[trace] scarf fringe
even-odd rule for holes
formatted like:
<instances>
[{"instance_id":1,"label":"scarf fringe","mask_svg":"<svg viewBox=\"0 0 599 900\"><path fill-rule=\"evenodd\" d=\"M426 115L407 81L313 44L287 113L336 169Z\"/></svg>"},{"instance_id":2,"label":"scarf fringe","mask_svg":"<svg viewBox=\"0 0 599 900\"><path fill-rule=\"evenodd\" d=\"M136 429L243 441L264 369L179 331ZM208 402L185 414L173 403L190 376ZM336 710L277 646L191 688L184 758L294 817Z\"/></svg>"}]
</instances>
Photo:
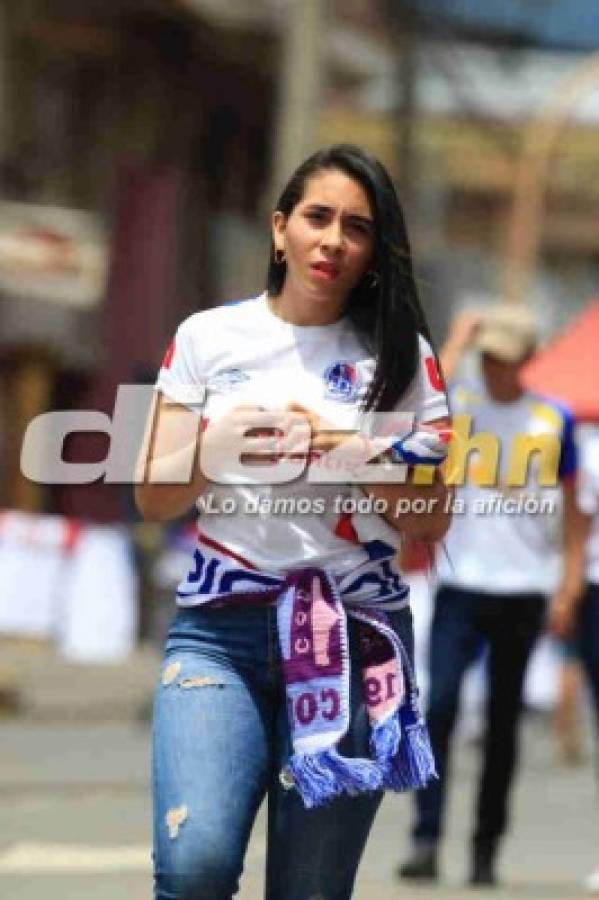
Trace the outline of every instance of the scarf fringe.
<instances>
[{"instance_id":1,"label":"scarf fringe","mask_svg":"<svg viewBox=\"0 0 599 900\"><path fill-rule=\"evenodd\" d=\"M402 730L399 713L397 710L395 713L383 722L374 726L370 739L370 749L371 753L375 759L386 767L398 752L401 740Z\"/></svg>"},{"instance_id":2,"label":"scarf fringe","mask_svg":"<svg viewBox=\"0 0 599 900\"><path fill-rule=\"evenodd\" d=\"M375 791L382 788L384 779L381 767L373 760L343 757L333 748L313 754L294 754L286 765L292 775L296 786L306 807L311 808L319 806L342 794L353 795L366 791Z\"/></svg>"},{"instance_id":3,"label":"scarf fringe","mask_svg":"<svg viewBox=\"0 0 599 900\"><path fill-rule=\"evenodd\" d=\"M374 791L385 788L400 792L424 788L437 774L427 729L423 721L410 724L402 729L398 713L375 728L371 736L371 750L375 760L343 757L336 750L331 749L312 754L295 754L288 762L287 767L306 807L311 808L320 806L343 794L352 796L365 791Z\"/></svg>"},{"instance_id":4,"label":"scarf fringe","mask_svg":"<svg viewBox=\"0 0 599 900\"><path fill-rule=\"evenodd\" d=\"M384 767L385 771L383 782L384 787L400 792L421 789L426 787L430 781L438 777L436 770L434 758L426 725L422 722L417 722L404 727L398 751L391 759L380 760Z\"/></svg>"}]
</instances>

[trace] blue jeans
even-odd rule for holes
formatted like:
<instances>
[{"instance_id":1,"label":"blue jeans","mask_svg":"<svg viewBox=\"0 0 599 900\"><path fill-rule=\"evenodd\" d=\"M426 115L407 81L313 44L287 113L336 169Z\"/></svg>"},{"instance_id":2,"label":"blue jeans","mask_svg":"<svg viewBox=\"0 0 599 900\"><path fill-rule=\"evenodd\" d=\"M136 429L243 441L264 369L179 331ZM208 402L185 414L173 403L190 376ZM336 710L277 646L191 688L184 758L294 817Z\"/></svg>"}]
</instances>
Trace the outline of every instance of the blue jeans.
<instances>
[{"instance_id":1,"label":"blue jeans","mask_svg":"<svg viewBox=\"0 0 599 900\"><path fill-rule=\"evenodd\" d=\"M290 749L274 607L227 607L179 610L168 634L164 664L155 699L153 747L155 900L227 900L235 895L253 822L263 798L268 794L268 831L265 897L269 900L344 900L351 897L356 872L374 816L382 798L381 792L338 799L323 808L306 810L296 790L285 790L278 777ZM369 730L358 669L352 668L352 725L339 747L348 756L367 755ZM390 613L390 619L411 658L413 654L411 610ZM351 657L357 660L355 623L349 623Z\"/></svg>"}]
</instances>

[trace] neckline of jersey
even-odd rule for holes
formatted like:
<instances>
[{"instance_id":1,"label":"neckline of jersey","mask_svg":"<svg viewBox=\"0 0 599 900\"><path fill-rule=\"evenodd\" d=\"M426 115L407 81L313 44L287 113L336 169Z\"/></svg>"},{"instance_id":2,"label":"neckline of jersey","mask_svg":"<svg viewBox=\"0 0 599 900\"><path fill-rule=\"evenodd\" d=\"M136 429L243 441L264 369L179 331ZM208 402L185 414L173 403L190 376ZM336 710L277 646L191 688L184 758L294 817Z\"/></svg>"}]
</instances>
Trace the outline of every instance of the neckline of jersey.
<instances>
[{"instance_id":1,"label":"neckline of jersey","mask_svg":"<svg viewBox=\"0 0 599 900\"><path fill-rule=\"evenodd\" d=\"M270 309L267 298L267 292L265 291L255 298L264 315L272 325L286 331L306 335L331 334L332 331L338 331L345 328L349 320L345 315L335 322L323 325L300 325L288 322L282 319L278 316Z\"/></svg>"}]
</instances>

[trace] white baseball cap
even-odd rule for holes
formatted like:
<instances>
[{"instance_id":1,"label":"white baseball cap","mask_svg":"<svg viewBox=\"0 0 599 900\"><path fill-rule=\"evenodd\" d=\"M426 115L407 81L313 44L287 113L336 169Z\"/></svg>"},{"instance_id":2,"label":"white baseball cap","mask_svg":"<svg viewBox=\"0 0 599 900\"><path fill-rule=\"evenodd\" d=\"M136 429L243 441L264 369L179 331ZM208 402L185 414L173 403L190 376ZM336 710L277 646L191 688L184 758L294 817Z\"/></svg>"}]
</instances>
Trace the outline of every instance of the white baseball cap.
<instances>
[{"instance_id":1,"label":"white baseball cap","mask_svg":"<svg viewBox=\"0 0 599 900\"><path fill-rule=\"evenodd\" d=\"M502 304L487 310L475 338L475 346L481 351L489 354L505 362L515 363L523 360L533 351L537 343L538 335L533 317L527 308L521 306Z\"/></svg>"}]
</instances>

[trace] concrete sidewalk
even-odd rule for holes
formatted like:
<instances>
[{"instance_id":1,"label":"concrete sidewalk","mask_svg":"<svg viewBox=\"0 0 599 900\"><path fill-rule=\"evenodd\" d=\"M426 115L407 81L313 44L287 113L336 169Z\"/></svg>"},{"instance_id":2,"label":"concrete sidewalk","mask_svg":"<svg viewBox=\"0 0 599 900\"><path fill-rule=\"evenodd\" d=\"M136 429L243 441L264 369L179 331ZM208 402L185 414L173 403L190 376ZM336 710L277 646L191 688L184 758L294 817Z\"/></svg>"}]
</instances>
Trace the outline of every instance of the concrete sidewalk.
<instances>
[{"instance_id":1,"label":"concrete sidewalk","mask_svg":"<svg viewBox=\"0 0 599 900\"><path fill-rule=\"evenodd\" d=\"M147 900L151 893L149 758L148 726L140 723L51 723L17 719L1 723L0 797L0 897L17 897L21 900L78 900L82 897L117 900ZM580 768L555 767L552 741L545 723L528 719L523 730L523 762L514 799L513 826L502 851L499 870L505 885L491 893L498 900L572 900L583 897L580 880L599 860L597 835L599 831L593 766L590 759ZM408 849L412 798L388 795L375 822L358 875L354 896L358 900L462 900L481 895L466 888L469 836L478 758L476 747L461 744L456 748L454 777L451 786L447 833L443 848L442 881L438 886L415 886L396 881L393 871ZM259 900L263 895L263 874L266 845L264 808L253 829L238 900Z\"/></svg>"},{"instance_id":2,"label":"concrete sidewalk","mask_svg":"<svg viewBox=\"0 0 599 900\"><path fill-rule=\"evenodd\" d=\"M0 639L0 717L18 717L36 721L94 722L135 719L147 713L160 661L159 651L150 645L140 645L124 663L88 664L72 663L61 658L50 644L35 641Z\"/></svg>"},{"instance_id":3,"label":"concrete sidewalk","mask_svg":"<svg viewBox=\"0 0 599 900\"><path fill-rule=\"evenodd\" d=\"M149 737L145 723L159 666L159 652L151 647L140 647L123 665L75 665L60 659L50 648L14 642L0 647L0 678L15 691L19 703L1 721L2 749L0 792L5 794L4 841L16 847L28 842L77 842L99 848L118 842L122 848L148 846L149 804ZM497 900L571 900L584 896L579 882L599 861L599 823L590 718L586 730L587 759L580 768L557 767L554 744L547 719L527 717L522 732L522 764L514 797L513 826L502 853L500 871L506 885L492 893ZM399 900L402 896L419 900L461 900L473 894L464 885L468 864L468 849L479 757L477 747L459 742L455 749L446 838L443 849L441 885L423 887L397 882L393 872L408 850L412 798L388 795L377 818L360 870L354 896L362 900ZM146 863L139 872L118 876L107 873L83 878L74 871L60 875L6 876L0 879L0 896L18 896L24 900L110 896L114 900L140 900L149 896L149 848ZM266 819L262 813L254 830L239 895L240 900L258 900L262 895Z\"/></svg>"}]
</instances>

